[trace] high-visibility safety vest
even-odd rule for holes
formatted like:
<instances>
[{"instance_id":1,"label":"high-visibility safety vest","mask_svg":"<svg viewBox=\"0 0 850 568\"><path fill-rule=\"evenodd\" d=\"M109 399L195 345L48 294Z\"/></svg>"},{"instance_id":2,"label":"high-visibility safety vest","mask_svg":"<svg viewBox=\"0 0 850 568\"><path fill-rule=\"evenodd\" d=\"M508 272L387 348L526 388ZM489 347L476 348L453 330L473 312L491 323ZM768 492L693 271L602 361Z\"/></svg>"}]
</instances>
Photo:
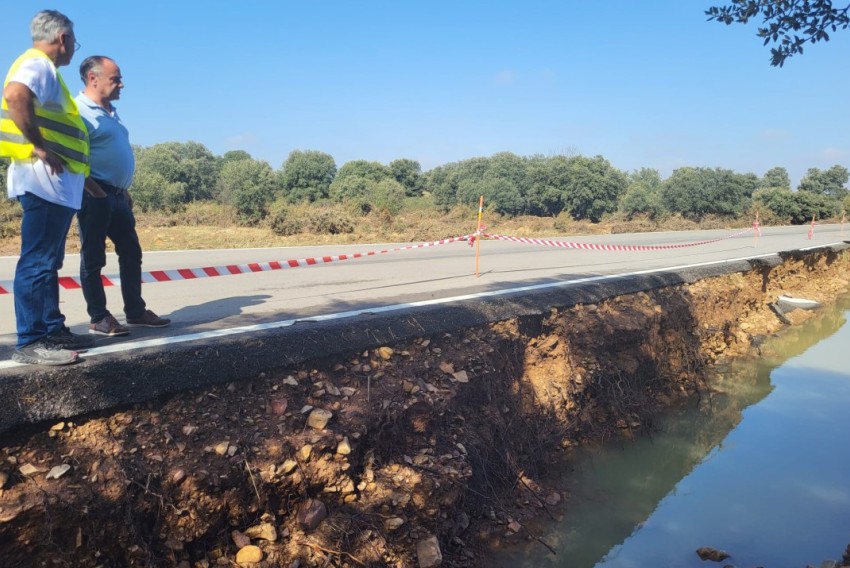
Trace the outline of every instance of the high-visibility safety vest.
<instances>
[{"instance_id":1,"label":"high-visibility safety vest","mask_svg":"<svg viewBox=\"0 0 850 568\"><path fill-rule=\"evenodd\" d=\"M76 104L58 71L56 75L61 87L63 103L49 103L43 106L36 104L34 110L36 122L44 140L45 147L61 157L71 172L88 176L90 172L90 156L88 132L77 108ZM34 146L23 134L11 118L6 99L2 97L2 110L0 116L0 156L20 160L27 160L32 157ZM38 57L46 59L53 65L52 61L41 50L29 49L12 64L4 82L4 89L14 74L24 61Z\"/></svg>"}]
</instances>

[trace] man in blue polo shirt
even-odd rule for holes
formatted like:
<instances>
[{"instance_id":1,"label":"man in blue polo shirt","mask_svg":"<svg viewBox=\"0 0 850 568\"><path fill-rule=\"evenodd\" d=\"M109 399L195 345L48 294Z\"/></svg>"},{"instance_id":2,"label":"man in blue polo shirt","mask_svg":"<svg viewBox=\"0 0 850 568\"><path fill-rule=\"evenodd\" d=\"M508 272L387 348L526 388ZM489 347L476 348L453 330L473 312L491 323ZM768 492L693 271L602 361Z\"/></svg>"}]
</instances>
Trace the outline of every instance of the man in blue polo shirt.
<instances>
[{"instance_id":1,"label":"man in blue polo shirt","mask_svg":"<svg viewBox=\"0 0 850 568\"><path fill-rule=\"evenodd\" d=\"M120 69L112 59L102 56L92 56L85 59L80 67L80 76L86 87L75 100L89 133L90 143L91 176L87 183L94 184L104 191L106 196L96 197L97 191L85 194L78 216L81 241L81 259L80 278L90 320L89 333L107 336L120 336L129 334L128 327L164 327L170 324L170 320L158 316L147 308L141 294L142 251L136 231L131 198L127 190L131 184L135 169L135 161L129 139L128 131L121 122L112 101L117 100L123 87ZM113 242L118 257L121 288L127 325L120 324L108 309L101 273L106 261L106 237Z\"/></svg>"}]
</instances>

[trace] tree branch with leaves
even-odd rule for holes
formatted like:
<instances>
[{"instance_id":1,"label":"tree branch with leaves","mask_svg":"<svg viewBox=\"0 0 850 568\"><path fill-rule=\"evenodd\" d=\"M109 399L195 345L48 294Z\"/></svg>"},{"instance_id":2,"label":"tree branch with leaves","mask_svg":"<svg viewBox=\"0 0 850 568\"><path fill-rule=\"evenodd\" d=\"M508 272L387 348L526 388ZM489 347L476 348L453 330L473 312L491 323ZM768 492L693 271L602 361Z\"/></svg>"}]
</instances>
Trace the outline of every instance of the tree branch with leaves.
<instances>
[{"instance_id":1,"label":"tree branch with leaves","mask_svg":"<svg viewBox=\"0 0 850 568\"><path fill-rule=\"evenodd\" d=\"M804 45L808 43L812 44L830 39L829 33L850 27L850 4L840 8L834 8L832 0L732 0L728 5L714 6L705 11L709 21L715 21L727 24L740 23L746 24L752 19L761 18L763 26L758 28L757 35L764 39L764 45L771 43L778 45L771 48L771 65L782 67L787 59L796 54L802 54Z\"/></svg>"}]
</instances>

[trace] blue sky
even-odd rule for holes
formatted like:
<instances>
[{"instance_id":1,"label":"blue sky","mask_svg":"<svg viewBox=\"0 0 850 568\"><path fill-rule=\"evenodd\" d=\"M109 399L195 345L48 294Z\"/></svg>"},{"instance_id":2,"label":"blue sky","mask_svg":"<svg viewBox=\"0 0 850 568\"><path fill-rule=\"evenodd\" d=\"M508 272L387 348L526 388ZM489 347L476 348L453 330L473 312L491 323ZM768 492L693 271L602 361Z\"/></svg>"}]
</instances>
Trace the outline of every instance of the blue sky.
<instances>
[{"instance_id":1,"label":"blue sky","mask_svg":"<svg viewBox=\"0 0 850 568\"><path fill-rule=\"evenodd\" d=\"M40 8L55 8L72 17L82 49L62 72L73 91L80 87L77 66L87 54L109 55L118 61L127 85L117 105L134 143L146 146L165 141L199 141L217 154L240 148L278 168L292 149L319 150L331 154L339 165L358 158L386 163L400 157L418 160L425 170L446 163L508 150L521 156L562 154L603 155L618 169L657 168L665 178L682 166L721 167L761 175L774 165L787 168L795 185L809 167L850 166L850 74L850 31L837 32L831 41L810 46L780 69L769 66L769 51L755 35L755 26L726 26L705 20L704 11L713 0L506 1L280 1L159 0L120 2L56 0L49 6L27 2L4 3L0 63L6 66L29 44L29 20Z\"/></svg>"}]
</instances>

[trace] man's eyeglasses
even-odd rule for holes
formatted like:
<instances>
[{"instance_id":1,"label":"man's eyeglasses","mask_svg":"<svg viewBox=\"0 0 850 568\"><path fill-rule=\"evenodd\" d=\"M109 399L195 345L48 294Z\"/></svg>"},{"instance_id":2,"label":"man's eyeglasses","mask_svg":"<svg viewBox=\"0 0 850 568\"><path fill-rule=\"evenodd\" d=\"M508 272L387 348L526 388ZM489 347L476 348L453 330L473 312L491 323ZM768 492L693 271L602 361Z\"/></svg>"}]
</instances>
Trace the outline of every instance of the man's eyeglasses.
<instances>
[{"instance_id":1,"label":"man's eyeglasses","mask_svg":"<svg viewBox=\"0 0 850 568\"><path fill-rule=\"evenodd\" d=\"M74 38L74 50L77 51L81 48L81 44L77 41L75 37ZM64 42L67 46L67 39L70 34L65 34L63 33L60 37L64 38Z\"/></svg>"}]
</instances>

